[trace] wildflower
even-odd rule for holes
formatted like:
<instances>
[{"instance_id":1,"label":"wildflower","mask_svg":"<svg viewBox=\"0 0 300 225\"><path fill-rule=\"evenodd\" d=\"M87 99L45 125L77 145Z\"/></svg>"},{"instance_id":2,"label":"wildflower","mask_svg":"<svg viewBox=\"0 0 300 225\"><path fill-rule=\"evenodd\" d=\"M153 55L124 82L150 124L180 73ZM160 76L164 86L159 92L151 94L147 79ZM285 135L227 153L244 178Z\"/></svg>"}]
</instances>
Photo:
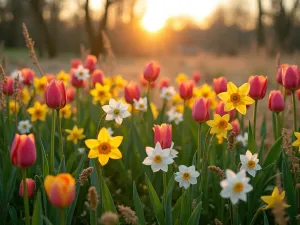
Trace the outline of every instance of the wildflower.
<instances>
[{"instance_id":1,"label":"wildflower","mask_svg":"<svg viewBox=\"0 0 300 225\"><path fill-rule=\"evenodd\" d=\"M92 76L92 84L93 88L96 84L97 83L101 83L99 84L104 85L104 72L102 71L103 70L97 69L93 71Z\"/></svg>"},{"instance_id":2,"label":"wildflower","mask_svg":"<svg viewBox=\"0 0 300 225\"><path fill-rule=\"evenodd\" d=\"M171 100L176 93L176 92L173 86L168 86L170 87L163 87L161 90L161 92L160 97L165 100Z\"/></svg>"},{"instance_id":3,"label":"wildflower","mask_svg":"<svg viewBox=\"0 0 300 225\"><path fill-rule=\"evenodd\" d=\"M118 209L120 212L126 223L127 224L137 224L138 220L137 216L136 215L135 211L133 211L130 207L126 207L122 205L118 205Z\"/></svg>"},{"instance_id":4,"label":"wildflower","mask_svg":"<svg viewBox=\"0 0 300 225\"><path fill-rule=\"evenodd\" d=\"M88 69L91 72L93 72L96 67L97 59L97 57L93 55L87 55L85 61L84 67Z\"/></svg>"},{"instance_id":5,"label":"wildflower","mask_svg":"<svg viewBox=\"0 0 300 225\"><path fill-rule=\"evenodd\" d=\"M250 179L246 177L246 173L245 170L242 170L236 174L232 171L228 169L226 171L226 179L222 180L220 183L221 187L223 188L220 194L224 198L230 198L231 202L235 205L239 200L240 199L244 201L248 200L247 199L247 195L245 195L253 189L253 187L249 184L248 183Z\"/></svg>"},{"instance_id":6,"label":"wildflower","mask_svg":"<svg viewBox=\"0 0 300 225\"><path fill-rule=\"evenodd\" d=\"M202 97L206 99L210 99L212 103L213 100L215 100L215 93L212 89L212 87L205 83L206 84L203 84L200 88L196 89L195 90L195 95L198 97Z\"/></svg>"},{"instance_id":7,"label":"wildflower","mask_svg":"<svg viewBox=\"0 0 300 225\"><path fill-rule=\"evenodd\" d=\"M158 141L163 149L170 148L172 144L172 125L166 124L164 123L160 125L155 125L153 126L154 136L154 144L158 143Z\"/></svg>"},{"instance_id":8,"label":"wildflower","mask_svg":"<svg viewBox=\"0 0 300 225\"><path fill-rule=\"evenodd\" d=\"M66 92L64 83L61 81L52 80L49 85L49 83L48 83L45 88L45 100L48 107L52 109L59 109L63 108L66 104L67 100Z\"/></svg>"},{"instance_id":9,"label":"wildflower","mask_svg":"<svg viewBox=\"0 0 300 225\"><path fill-rule=\"evenodd\" d=\"M29 86L33 84L34 80L35 74L34 70L33 70L29 68L24 68L19 72L21 72L23 79L24 80L19 80L23 82L23 84L24 84Z\"/></svg>"},{"instance_id":10,"label":"wildflower","mask_svg":"<svg viewBox=\"0 0 300 225\"><path fill-rule=\"evenodd\" d=\"M70 104L66 104L64 108L63 106L63 108L59 110L60 116L61 117L66 118L64 119L69 119L71 117L72 113L72 105Z\"/></svg>"},{"instance_id":11,"label":"wildflower","mask_svg":"<svg viewBox=\"0 0 300 225\"><path fill-rule=\"evenodd\" d=\"M221 100L225 101L225 111L230 111L234 109L235 109L245 116L246 113L246 105L254 104L254 100L250 97L249 98L248 94L250 90L250 86L248 82L244 84L238 88L236 85L231 82L230 81L227 85L227 92L223 92L217 95Z\"/></svg>"},{"instance_id":12,"label":"wildflower","mask_svg":"<svg viewBox=\"0 0 300 225\"><path fill-rule=\"evenodd\" d=\"M201 73L196 71L192 74L192 78L196 84L200 81L201 77Z\"/></svg>"},{"instance_id":13,"label":"wildflower","mask_svg":"<svg viewBox=\"0 0 300 225\"><path fill-rule=\"evenodd\" d=\"M141 98L138 100L134 99L134 108L140 111L146 112L147 110L147 97L143 97L145 98Z\"/></svg>"},{"instance_id":14,"label":"wildflower","mask_svg":"<svg viewBox=\"0 0 300 225\"><path fill-rule=\"evenodd\" d=\"M193 90L194 84L192 81L184 81L179 84L179 92L180 96L183 100L187 100L192 98L193 94Z\"/></svg>"},{"instance_id":15,"label":"wildflower","mask_svg":"<svg viewBox=\"0 0 300 225\"><path fill-rule=\"evenodd\" d=\"M122 155L119 149L118 148L122 142L123 138L122 136L111 137L108 132L106 128L102 128L99 133L97 139L89 139L85 141L86 146L90 149L90 151L88 155L89 158L97 158L97 156L99 161L102 166L103 166L107 164L109 160L109 158L114 159L121 159Z\"/></svg>"},{"instance_id":16,"label":"wildflower","mask_svg":"<svg viewBox=\"0 0 300 225\"><path fill-rule=\"evenodd\" d=\"M286 208L290 207L284 201L285 195L285 191L279 193L279 191L278 187L275 187L273 191L271 196L261 196L261 198L267 205L262 209L264 210L268 210L266 209L273 208L276 204L280 204L282 207Z\"/></svg>"},{"instance_id":17,"label":"wildflower","mask_svg":"<svg viewBox=\"0 0 300 225\"><path fill-rule=\"evenodd\" d=\"M247 146L248 142L248 133L246 132L243 134L239 134L236 138L237 141L242 143L242 144L244 147Z\"/></svg>"},{"instance_id":18,"label":"wildflower","mask_svg":"<svg viewBox=\"0 0 300 225\"><path fill-rule=\"evenodd\" d=\"M133 104L135 98L136 101L137 100L139 99L141 95L140 93L140 89L137 84L138 83L132 82L131 82L126 86L125 87L124 94L126 102L130 104Z\"/></svg>"},{"instance_id":19,"label":"wildflower","mask_svg":"<svg viewBox=\"0 0 300 225\"><path fill-rule=\"evenodd\" d=\"M106 225L114 225L118 223L119 221L118 214L111 212L105 212L101 215L100 222L101 224Z\"/></svg>"},{"instance_id":20,"label":"wildflower","mask_svg":"<svg viewBox=\"0 0 300 225\"><path fill-rule=\"evenodd\" d=\"M186 74L182 73L181 73L177 75L176 79L176 83L179 84L183 82L188 80L188 76Z\"/></svg>"},{"instance_id":21,"label":"wildflower","mask_svg":"<svg viewBox=\"0 0 300 225\"><path fill-rule=\"evenodd\" d=\"M74 76L80 81L84 81L88 79L90 75L89 74L89 70L84 68L82 65L79 65L75 71L74 72Z\"/></svg>"},{"instance_id":22,"label":"wildflower","mask_svg":"<svg viewBox=\"0 0 300 225\"><path fill-rule=\"evenodd\" d=\"M11 73L10 77L14 80L18 79L18 80L21 84L24 80L24 76L23 78L22 73L20 70L15 70Z\"/></svg>"},{"instance_id":23,"label":"wildflower","mask_svg":"<svg viewBox=\"0 0 300 225\"><path fill-rule=\"evenodd\" d=\"M288 65L290 66L283 67L282 70L282 83L285 88L291 90L295 90L299 88L300 84L300 76L299 69L297 65Z\"/></svg>"},{"instance_id":24,"label":"wildflower","mask_svg":"<svg viewBox=\"0 0 300 225\"><path fill-rule=\"evenodd\" d=\"M79 128L75 125L72 130L68 129L65 129L65 130L69 135L67 136L67 140L69 141L73 141L74 144L77 144L79 140L81 140L85 138L85 135L82 133L84 133L84 129L83 128Z\"/></svg>"},{"instance_id":25,"label":"wildflower","mask_svg":"<svg viewBox=\"0 0 300 225\"><path fill-rule=\"evenodd\" d=\"M46 114L48 110L47 109L47 105L45 104L41 104L41 103L37 101L38 102L35 102L34 106L30 108L27 109L27 111L31 116L31 121L33 122L37 120L45 121L46 117Z\"/></svg>"},{"instance_id":26,"label":"wildflower","mask_svg":"<svg viewBox=\"0 0 300 225\"><path fill-rule=\"evenodd\" d=\"M55 176L49 175L45 177L44 184L45 190L49 200L54 207L66 207L72 204L73 201L75 197L75 180L72 176L71 174L66 173L62 173Z\"/></svg>"},{"instance_id":27,"label":"wildflower","mask_svg":"<svg viewBox=\"0 0 300 225\"><path fill-rule=\"evenodd\" d=\"M64 85L67 86L70 79L70 75L64 71L62 70L57 74L56 78L58 79L56 80L63 81Z\"/></svg>"},{"instance_id":28,"label":"wildflower","mask_svg":"<svg viewBox=\"0 0 300 225\"><path fill-rule=\"evenodd\" d=\"M9 110L10 114L17 113L18 113L18 112L20 108L19 103L13 100L10 100L9 103Z\"/></svg>"},{"instance_id":29,"label":"wildflower","mask_svg":"<svg viewBox=\"0 0 300 225\"><path fill-rule=\"evenodd\" d=\"M192 111L192 116L195 122L202 123L207 121L208 119L209 121L210 113L210 101L204 98L199 98L201 99L196 100L193 106Z\"/></svg>"},{"instance_id":30,"label":"wildflower","mask_svg":"<svg viewBox=\"0 0 300 225\"><path fill-rule=\"evenodd\" d=\"M292 146L295 146L299 147L299 152L300 150L300 133L298 132L294 132L294 134L297 139L298 140L295 140L292 144Z\"/></svg>"},{"instance_id":31,"label":"wildflower","mask_svg":"<svg viewBox=\"0 0 300 225\"><path fill-rule=\"evenodd\" d=\"M247 150L245 155L240 155L241 164L242 164L241 168L239 169L244 170L247 172L252 176L255 177L257 171L262 169L260 165L258 164L259 160L260 159L257 159L258 154L251 155L253 154L248 150Z\"/></svg>"},{"instance_id":32,"label":"wildflower","mask_svg":"<svg viewBox=\"0 0 300 225\"><path fill-rule=\"evenodd\" d=\"M249 79L250 88L249 95L252 99L256 100L260 100L260 99L264 98L267 89L268 79L267 77L255 75L256 76L251 76Z\"/></svg>"},{"instance_id":33,"label":"wildflower","mask_svg":"<svg viewBox=\"0 0 300 225\"><path fill-rule=\"evenodd\" d=\"M44 92L45 87L47 83L48 82L46 77L44 76L40 78L34 78L34 85L35 89L38 94L43 94Z\"/></svg>"},{"instance_id":34,"label":"wildflower","mask_svg":"<svg viewBox=\"0 0 300 225\"><path fill-rule=\"evenodd\" d=\"M32 129L32 124L28 121L30 120L22 120L24 121L20 121L18 124L18 130L21 134L25 134L30 132L31 127Z\"/></svg>"},{"instance_id":35,"label":"wildflower","mask_svg":"<svg viewBox=\"0 0 300 225\"><path fill-rule=\"evenodd\" d=\"M155 61L152 61L148 64L147 64L144 70L143 76L145 77L143 78L149 82L152 82L156 80L158 78L160 71L160 67L159 63Z\"/></svg>"},{"instance_id":36,"label":"wildflower","mask_svg":"<svg viewBox=\"0 0 300 225\"><path fill-rule=\"evenodd\" d=\"M217 95L218 94L224 92L228 91L227 90L227 79L225 77L221 76L222 77L216 78L213 79L213 83L214 89Z\"/></svg>"},{"instance_id":37,"label":"wildflower","mask_svg":"<svg viewBox=\"0 0 300 225\"><path fill-rule=\"evenodd\" d=\"M225 112L224 107L225 107L225 103L223 101L219 101L216 106L215 111L215 113L220 115L221 116L222 116L228 113L230 116L230 121L234 119L236 113L236 109L234 109L228 112Z\"/></svg>"},{"instance_id":38,"label":"wildflower","mask_svg":"<svg viewBox=\"0 0 300 225\"><path fill-rule=\"evenodd\" d=\"M128 111L128 104L123 104L121 100L117 101L115 99L111 98L109 101L109 105L105 105L101 108L105 111L106 115L106 120L113 120L120 125L122 124L123 119L131 115Z\"/></svg>"},{"instance_id":39,"label":"wildflower","mask_svg":"<svg viewBox=\"0 0 300 225\"><path fill-rule=\"evenodd\" d=\"M276 90L272 91L271 91L269 95L268 104L269 109L274 112L280 112L284 110L285 106L284 99L281 92Z\"/></svg>"},{"instance_id":40,"label":"wildflower","mask_svg":"<svg viewBox=\"0 0 300 225\"><path fill-rule=\"evenodd\" d=\"M180 189L182 187L186 188L187 190L190 185L191 184L196 184L197 182L197 178L200 174L199 172L195 170L195 166L193 165L189 167L183 166L185 165L180 165L179 168L179 172L176 172L175 175L175 181L179 182Z\"/></svg>"},{"instance_id":41,"label":"wildflower","mask_svg":"<svg viewBox=\"0 0 300 225\"><path fill-rule=\"evenodd\" d=\"M172 114L168 114L168 118L169 122L173 122L177 125L181 122L183 121L183 115L182 113L174 112L170 113Z\"/></svg>"},{"instance_id":42,"label":"wildflower","mask_svg":"<svg viewBox=\"0 0 300 225\"><path fill-rule=\"evenodd\" d=\"M97 210L98 204L99 203L98 196L96 189L94 186L90 186L92 187L89 187L88 192L88 198L89 204L89 208L95 211Z\"/></svg>"},{"instance_id":43,"label":"wildflower","mask_svg":"<svg viewBox=\"0 0 300 225\"><path fill-rule=\"evenodd\" d=\"M219 134L223 136L225 139L227 136L227 131L232 129L232 125L229 122L229 114L226 114L221 117L220 115L216 114L214 115L214 120L209 120L206 122L211 128L210 134Z\"/></svg>"},{"instance_id":44,"label":"wildflower","mask_svg":"<svg viewBox=\"0 0 300 225\"><path fill-rule=\"evenodd\" d=\"M34 194L35 188L35 184L34 180L30 178L26 178L27 193L29 198L33 196ZM23 180L22 180L19 187L19 194L22 198L23 196Z\"/></svg>"},{"instance_id":45,"label":"wildflower","mask_svg":"<svg viewBox=\"0 0 300 225\"><path fill-rule=\"evenodd\" d=\"M160 87L161 91L163 88L166 88L170 86L170 81L168 77L163 77L160 81L159 89Z\"/></svg>"},{"instance_id":46,"label":"wildflower","mask_svg":"<svg viewBox=\"0 0 300 225\"><path fill-rule=\"evenodd\" d=\"M93 104L96 104L98 100L102 105L104 104L111 98L110 87L111 86L105 85L101 85L100 83L96 83L95 88L90 91L90 93L93 97Z\"/></svg>"},{"instance_id":47,"label":"wildflower","mask_svg":"<svg viewBox=\"0 0 300 225\"><path fill-rule=\"evenodd\" d=\"M23 104L28 104L30 100L30 94L28 89L27 88L23 88L20 93L20 100L21 100Z\"/></svg>"}]
</instances>

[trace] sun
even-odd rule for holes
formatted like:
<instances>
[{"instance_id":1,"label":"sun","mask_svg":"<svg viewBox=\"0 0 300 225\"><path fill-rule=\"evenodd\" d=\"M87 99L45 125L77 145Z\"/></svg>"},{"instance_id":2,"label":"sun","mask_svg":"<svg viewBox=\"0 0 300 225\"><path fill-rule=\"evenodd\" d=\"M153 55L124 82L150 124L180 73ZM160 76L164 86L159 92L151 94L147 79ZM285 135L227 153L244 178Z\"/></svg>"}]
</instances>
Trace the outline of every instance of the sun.
<instances>
[{"instance_id":1,"label":"sun","mask_svg":"<svg viewBox=\"0 0 300 225\"><path fill-rule=\"evenodd\" d=\"M163 28L164 26L166 21L163 19L155 17L152 17L149 13L149 16L146 15L143 19L142 22L143 27L148 31L151 32L156 32Z\"/></svg>"}]
</instances>

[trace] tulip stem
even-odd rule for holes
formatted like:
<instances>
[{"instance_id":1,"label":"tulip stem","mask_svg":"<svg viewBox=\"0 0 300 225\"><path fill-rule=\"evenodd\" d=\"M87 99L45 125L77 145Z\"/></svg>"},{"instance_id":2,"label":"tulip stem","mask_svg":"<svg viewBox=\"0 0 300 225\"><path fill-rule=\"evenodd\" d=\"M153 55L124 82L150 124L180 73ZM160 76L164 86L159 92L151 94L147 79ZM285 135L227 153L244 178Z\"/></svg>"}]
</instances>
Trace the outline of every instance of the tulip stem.
<instances>
[{"instance_id":1,"label":"tulip stem","mask_svg":"<svg viewBox=\"0 0 300 225\"><path fill-rule=\"evenodd\" d=\"M50 170L51 174L54 174L54 151L55 131L55 111L53 108L52 113L52 120L51 137L51 141L50 145L51 143L50 156Z\"/></svg>"},{"instance_id":2,"label":"tulip stem","mask_svg":"<svg viewBox=\"0 0 300 225\"><path fill-rule=\"evenodd\" d=\"M163 204L166 211L167 199L167 181L166 172L163 172L163 186L164 190L163 193L164 191L163 196Z\"/></svg>"},{"instance_id":3,"label":"tulip stem","mask_svg":"<svg viewBox=\"0 0 300 225\"><path fill-rule=\"evenodd\" d=\"M97 137L100 131L101 125L101 124L103 120L106 115L106 113L104 113L101 117L98 123L97 129L97 133L96 135Z\"/></svg>"},{"instance_id":4,"label":"tulip stem","mask_svg":"<svg viewBox=\"0 0 300 225\"><path fill-rule=\"evenodd\" d=\"M200 173L201 165L202 154L201 151L201 142L202 144L201 140L202 142L201 138L202 140L201 135L202 123L199 123L198 126L198 170Z\"/></svg>"},{"instance_id":5,"label":"tulip stem","mask_svg":"<svg viewBox=\"0 0 300 225\"><path fill-rule=\"evenodd\" d=\"M21 170L22 174L23 186L23 196L25 211L25 223L26 225L30 225L30 217L29 210L28 195L26 179L26 168L22 168Z\"/></svg>"},{"instance_id":6,"label":"tulip stem","mask_svg":"<svg viewBox=\"0 0 300 225\"><path fill-rule=\"evenodd\" d=\"M62 130L61 123L61 119L59 109L57 111L58 127L59 137L60 153L61 159L62 160L64 155L63 146Z\"/></svg>"},{"instance_id":7,"label":"tulip stem","mask_svg":"<svg viewBox=\"0 0 300 225\"><path fill-rule=\"evenodd\" d=\"M276 141L280 136L280 119L279 112L274 113L276 114Z\"/></svg>"},{"instance_id":8,"label":"tulip stem","mask_svg":"<svg viewBox=\"0 0 300 225\"><path fill-rule=\"evenodd\" d=\"M233 214L232 212L233 216L233 225L239 225L239 219L238 208L238 204L234 205L232 203L232 208Z\"/></svg>"},{"instance_id":9,"label":"tulip stem","mask_svg":"<svg viewBox=\"0 0 300 225\"><path fill-rule=\"evenodd\" d=\"M296 107L295 92L293 89L292 94L293 109L294 121L294 132L297 132L297 118Z\"/></svg>"},{"instance_id":10,"label":"tulip stem","mask_svg":"<svg viewBox=\"0 0 300 225\"><path fill-rule=\"evenodd\" d=\"M77 115L77 123L79 123L80 117L80 99L79 92L80 94L79 90L81 89L77 88L76 89L76 101Z\"/></svg>"},{"instance_id":11,"label":"tulip stem","mask_svg":"<svg viewBox=\"0 0 300 225\"><path fill-rule=\"evenodd\" d=\"M253 134L254 140L256 143L256 126L257 112L257 106L258 100L255 100L254 108L253 121Z\"/></svg>"},{"instance_id":12,"label":"tulip stem","mask_svg":"<svg viewBox=\"0 0 300 225\"><path fill-rule=\"evenodd\" d=\"M101 166L99 162L98 163L96 159L95 165L96 164L97 173L98 177L99 193L100 196L99 201L100 208L102 209L102 193L101 189L102 179L102 175Z\"/></svg>"},{"instance_id":13,"label":"tulip stem","mask_svg":"<svg viewBox=\"0 0 300 225\"><path fill-rule=\"evenodd\" d=\"M250 225L254 225L256 223L254 223L257 217L262 210L265 206L261 207L257 210L252 219L250 223Z\"/></svg>"},{"instance_id":14,"label":"tulip stem","mask_svg":"<svg viewBox=\"0 0 300 225\"><path fill-rule=\"evenodd\" d=\"M64 210L66 209L63 208L58 209L60 210L60 225L65 225L65 211Z\"/></svg>"},{"instance_id":15,"label":"tulip stem","mask_svg":"<svg viewBox=\"0 0 300 225\"><path fill-rule=\"evenodd\" d=\"M150 85L151 85L149 80L147 87L147 100L150 104ZM149 109L148 108L148 110L149 110Z\"/></svg>"}]
</instances>

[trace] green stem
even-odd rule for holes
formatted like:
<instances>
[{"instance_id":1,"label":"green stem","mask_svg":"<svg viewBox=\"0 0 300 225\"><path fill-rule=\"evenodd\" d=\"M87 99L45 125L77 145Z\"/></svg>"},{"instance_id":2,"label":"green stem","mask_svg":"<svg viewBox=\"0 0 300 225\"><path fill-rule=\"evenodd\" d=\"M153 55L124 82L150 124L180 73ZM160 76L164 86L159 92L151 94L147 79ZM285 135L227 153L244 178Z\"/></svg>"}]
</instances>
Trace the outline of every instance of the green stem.
<instances>
[{"instance_id":1,"label":"green stem","mask_svg":"<svg viewBox=\"0 0 300 225\"><path fill-rule=\"evenodd\" d=\"M75 98L76 96L76 101L77 115L77 123L79 123L80 119L80 99L79 92L80 94L79 90L81 89L77 88L76 89L76 94Z\"/></svg>"},{"instance_id":2,"label":"green stem","mask_svg":"<svg viewBox=\"0 0 300 225\"><path fill-rule=\"evenodd\" d=\"M281 136L280 133L281 128L280 127L280 117L278 112L276 112L275 116L276 114L276 137L277 135L276 140Z\"/></svg>"},{"instance_id":3,"label":"green stem","mask_svg":"<svg viewBox=\"0 0 300 225\"><path fill-rule=\"evenodd\" d=\"M9 133L10 131L10 114L9 101L9 97L7 94L6 101L6 105L7 119L7 125L8 127L7 126Z\"/></svg>"},{"instance_id":4,"label":"green stem","mask_svg":"<svg viewBox=\"0 0 300 225\"><path fill-rule=\"evenodd\" d=\"M148 100L150 104L150 84L151 86L150 82L148 82L147 89L147 102ZM149 109L148 108L148 110L149 110Z\"/></svg>"},{"instance_id":5,"label":"green stem","mask_svg":"<svg viewBox=\"0 0 300 225\"><path fill-rule=\"evenodd\" d=\"M61 125L61 119L59 111L59 108L57 111L58 127L59 137L60 153L61 159L61 161L64 155L63 146L62 130Z\"/></svg>"},{"instance_id":6,"label":"green stem","mask_svg":"<svg viewBox=\"0 0 300 225\"><path fill-rule=\"evenodd\" d=\"M294 121L294 132L297 132L297 120L296 105L295 92L293 89L292 94L293 109Z\"/></svg>"},{"instance_id":7,"label":"green stem","mask_svg":"<svg viewBox=\"0 0 300 225\"><path fill-rule=\"evenodd\" d=\"M99 192L100 192L99 195L100 195L99 200L99 204L102 210L102 200L101 185L102 175L101 166L99 162L98 163L96 159L95 161L97 162L95 162L97 169L96 167L97 171L98 178Z\"/></svg>"},{"instance_id":8,"label":"green stem","mask_svg":"<svg viewBox=\"0 0 300 225\"><path fill-rule=\"evenodd\" d=\"M60 210L60 225L65 225L65 209L63 208L58 209Z\"/></svg>"},{"instance_id":9,"label":"green stem","mask_svg":"<svg viewBox=\"0 0 300 225\"><path fill-rule=\"evenodd\" d=\"M26 175L26 168L22 168L21 170L22 174L23 184L23 196L25 211L25 223L26 225L30 225L30 215L29 211L28 194L27 190Z\"/></svg>"},{"instance_id":10,"label":"green stem","mask_svg":"<svg viewBox=\"0 0 300 225\"><path fill-rule=\"evenodd\" d=\"M234 205L232 203L232 208L233 214L232 212L233 216L233 225L239 225L239 219L238 208L238 204Z\"/></svg>"},{"instance_id":11,"label":"green stem","mask_svg":"<svg viewBox=\"0 0 300 225\"><path fill-rule=\"evenodd\" d=\"M254 223L257 217L264 207L260 207L256 212L253 217L250 223L250 225L254 225L256 223Z\"/></svg>"},{"instance_id":12,"label":"green stem","mask_svg":"<svg viewBox=\"0 0 300 225\"><path fill-rule=\"evenodd\" d=\"M54 174L54 156L55 134L55 110L52 110L52 123L51 134L50 153L50 173L53 174Z\"/></svg>"},{"instance_id":13,"label":"green stem","mask_svg":"<svg viewBox=\"0 0 300 225\"><path fill-rule=\"evenodd\" d=\"M163 185L164 191L162 192L164 192L163 197L163 201L164 205L163 203L165 209L166 209L167 199L167 183L166 172L163 172Z\"/></svg>"},{"instance_id":14,"label":"green stem","mask_svg":"<svg viewBox=\"0 0 300 225\"><path fill-rule=\"evenodd\" d=\"M106 115L106 113L104 113L101 117L98 123L97 129L97 133L96 135L97 137L100 131L101 124L103 120Z\"/></svg>"},{"instance_id":15,"label":"green stem","mask_svg":"<svg viewBox=\"0 0 300 225\"><path fill-rule=\"evenodd\" d=\"M254 110L253 119L253 135L255 142L256 140L256 126L257 112L257 106L258 100L255 100Z\"/></svg>"},{"instance_id":16,"label":"green stem","mask_svg":"<svg viewBox=\"0 0 300 225\"><path fill-rule=\"evenodd\" d=\"M202 140L201 135L201 133L202 123L199 123L198 126L198 171L200 171L201 165L202 154L201 151L201 138Z\"/></svg>"}]
</instances>

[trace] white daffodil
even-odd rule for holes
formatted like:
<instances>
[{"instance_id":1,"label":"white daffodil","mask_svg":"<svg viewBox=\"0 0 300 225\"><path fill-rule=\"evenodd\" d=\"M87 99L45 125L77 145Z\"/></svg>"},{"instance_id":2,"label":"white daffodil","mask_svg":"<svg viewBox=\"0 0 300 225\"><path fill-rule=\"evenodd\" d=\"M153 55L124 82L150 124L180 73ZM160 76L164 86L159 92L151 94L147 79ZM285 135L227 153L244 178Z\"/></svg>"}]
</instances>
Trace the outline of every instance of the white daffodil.
<instances>
[{"instance_id":1,"label":"white daffodil","mask_svg":"<svg viewBox=\"0 0 300 225\"><path fill-rule=\"evenodd\" d=\"M10 76L13 80L18 79L20 83L23 82L24 79L20 70L14 70L11 74Z\"/></svg>"},{"instance_id":2,"label":"white daffodil","mask_svg":"<svg viewBox=\"0 0 300 225\"><path fill-rule=\"evenodd\" d=\"M111 98L109 102L109 105L106 105L102 106L102 108L107 114L106 116L106 120L114 120L120 125L122 124L123 118L125 118L131 115L128 111L128 104L124 104L121 100L117 101L115 99Z\"/></svg>"},{"instance_id":3,"label":"white daffodil","mask_svg":"<svg viewBox=\"0 0 300 225\"><path fill-rule=\"evenodd\" d=\"M248 134L246 131L243 136L242 134L241 134L236 137L236 141L239 142L241 142L244 147L247 146L248 142Z\"/></svg>"},{"instance_id":4,"label":"white daffodil","mask_svg":"<svg viewBox=\"0 0 300 225\"><path fill-rule=\"evenodd\" d=\"M177 125L181 122L183 121L183 114L178 112L174 112L171 114L172 113L168 114L168 118L169 122L173 122Z\"/></svg>"},{"instance_id":5,"label":"white daffodil","mask_svg":"<svg viewBox=\"0 0 300 225\"><path fill-rule=\"evenodd\" d=\"M178 153L178 150L177 152L174 148L173 150L174 144L174 142L172 142L170 149L169 147L170 152L170 156L172 159L177 157Z\"/></svg>"},{"instance_id":6,"label":"white daffodil","mask_svg":"<svg viewBox=\"0 0 300 225\"><path fill-rule=\"evenodd\" d=\"M32 125L29 120L22 120L24 121L20 121L18 124L18 131L21 133L19 134L24 134L29 133L31 128L32 128Z\"/></svg>"},{"instance_id":7,"label":"white daffodil","mask_svg":"<svg viewBox=\"0 0 300 225\"><path fill-rule=\"evenodd\" d=\"M148 156L144 159L143 164L146 165L151 165L153 172L156 172L161 170L165 172L169 171L168 170L168 165L174 162L170 155L170 149L165 149L163 150L159 142L157 142L155 146L155 148L150 147L146 147L146 152Z\"/></svg>"},{"instance_id":8,"label":"white daffodil","mask_svg":"<svg viewBox=\"0 0 300 225\"><path fill-rule=\"evenodd\" d=\"M147 97L143 97L145 98L139 98L138 102L135 98L134 101L134 108L140 111L146 112L147 110Z\"/></svg>"},{"instance_id":9,"label":"white daffodil","mask_svg":"<svg viewBox=\"0 0 300 225\"><path fill-rule=\"evenodd\" d=\"M170 87L163 87L161 91L160 97L165 100L171 100L176 93L176 92L173 86L168 86Z\"/></svg>"},{"instance_id":10,"label":"white daffodil","mask_svg":"<svg viewBox=\"0 0 300 225\"><path fill-rule=\"evenodd\" d=\"M78 80L82 80L85 81L88 77L89 79L90 73L89 75L89 70L85 68L81 65L80 64L74 72L75 77L76 76Z\"/></svg>"},{"instance_id":11,"label":"white daffodil","mask_svg":"<svg viewBox=\"0 0 300 225\"><path fill-rule=\"evenodd\" d=\"M262 167L258 164L259 160L260 159L257 159L258 154L256 154L252 155L252 154L248 149L245 155L240 155L241 165L242 163L241 169L240 167L241 171L243 169L247 171L251 176L255 177L257 171L262 169Z\"/></svg>"},{"instance_id":12,"label":"white daffodil","mask_svg":"<svg viewBox=\"0 0 300 225\"><path fill-rule=\"evenodd\" d=\"M226 171L226 179L222 180L220 183L221 187L223 188L220 194L223 198L230 198L232 204L236 204L239 200L240 199L244 201L248 200L247 199L247 195L245 195L253 189L253 187L248 183L250 179L251 178L246 177L246 171L242 170L236 174L232 171L228 169Z\"/></svg>"},{"instance_id":13,"label":"white daffodil","mask_svg":"<svg viewBox=\"0 0 300 225\"><path fill-rule=\"evenodd\" d=\"M191 184L196 184L197 182L197 178L200 174L199 172L195 170L195 166L194 165L189 167L182 165L180 165L179 168L179 172L176 172L175 175L175 181L179 182L179 186L182 187L184 187L186 190L190 185Z\"/></svg>"},{"instance_id":14,"label":"white daffodil","mask_svg":"<svg viewBox=\"0 0 300 225\"><path fill-rule=\"evenodd\" d=\"M78 148L78 152L81 154L83 154L85 152L85 148L81 147L83 148Z\"/></svg>"},{"instance_id":15,"label":"white daffodil","mask_svg":"<svg viewBox=\"0 0 300 225\"><path fill-rule=\"evenodd\" d=\"M110 136L111 136L115 133L114 132L110 126L108 129L107 127L107 130Z\"/></svg>"}]
</instances>

